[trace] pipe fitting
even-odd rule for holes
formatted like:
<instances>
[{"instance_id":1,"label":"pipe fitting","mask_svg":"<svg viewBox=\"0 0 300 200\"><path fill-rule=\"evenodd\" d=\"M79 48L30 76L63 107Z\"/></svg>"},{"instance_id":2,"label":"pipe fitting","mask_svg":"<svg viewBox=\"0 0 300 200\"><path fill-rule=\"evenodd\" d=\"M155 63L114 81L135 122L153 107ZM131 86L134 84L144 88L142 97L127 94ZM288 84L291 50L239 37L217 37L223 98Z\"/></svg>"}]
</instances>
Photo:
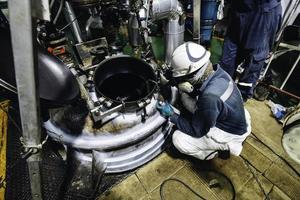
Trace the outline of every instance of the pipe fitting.
<instances>
[{"instance_id":1,"label":"pipe fitting","mask_svg":"<svg viewBox=\"0 0 300 200\"><path fill-rule=\"evenodd\" d=\"M181 3L177 0L153 0L151 12L153 20L158 20L167 19L171 17L172 18L175 16L179 15L179 16L183 14L183 9Z\"/></svg>"}]
</instances>

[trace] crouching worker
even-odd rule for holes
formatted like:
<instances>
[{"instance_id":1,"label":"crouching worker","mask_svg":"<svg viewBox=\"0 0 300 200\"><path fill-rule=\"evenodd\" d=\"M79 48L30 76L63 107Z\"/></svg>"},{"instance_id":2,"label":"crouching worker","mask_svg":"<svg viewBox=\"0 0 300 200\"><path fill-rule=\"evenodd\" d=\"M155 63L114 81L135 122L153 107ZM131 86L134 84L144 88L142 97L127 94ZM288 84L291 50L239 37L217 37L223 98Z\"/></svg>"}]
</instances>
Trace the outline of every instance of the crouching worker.
<instances>
[{"instance_id":1,"label":"crouching worker","mask_svg":"<svg viewBox=\"0 0 300 200\"><path fill-rule=\"evenodd\" d=\"M195 43L188 42L176 48L172 56L171 66L172 68L172 78L178 89L182 104L186 108L188 115L179 114L174 113L173 108L167 103L158 103L157 108L161 114L175 124L178 130L175 131L172 138L174 146L182 153L204 160L212 159L217 156L222 157L231 154L237 156L242 152L242 143L251 132L250 117L248 111L244 109L242 97L237 87L229 75L217 65L213 67L210 61L210 53L201 46Z\"/></svg>"}]
</instances>

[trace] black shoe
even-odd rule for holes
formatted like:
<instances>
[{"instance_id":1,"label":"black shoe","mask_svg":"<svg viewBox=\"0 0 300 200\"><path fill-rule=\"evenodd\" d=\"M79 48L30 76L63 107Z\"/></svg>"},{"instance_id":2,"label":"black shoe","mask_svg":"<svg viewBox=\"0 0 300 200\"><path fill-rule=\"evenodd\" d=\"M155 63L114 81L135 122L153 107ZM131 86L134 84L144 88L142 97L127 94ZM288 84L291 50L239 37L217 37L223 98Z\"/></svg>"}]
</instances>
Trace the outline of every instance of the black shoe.
<instances>
[{"instance_id":1,"label":"black shoe","mask_svg":"<svg viewBox=\"0 0 300 200\"><path fill-rule=\"evenodd\" d=\"M226 160L230 158L230 151L228 150L219 150L218 153L218 157L224 160Z\"/></svg>"}]
</instances>

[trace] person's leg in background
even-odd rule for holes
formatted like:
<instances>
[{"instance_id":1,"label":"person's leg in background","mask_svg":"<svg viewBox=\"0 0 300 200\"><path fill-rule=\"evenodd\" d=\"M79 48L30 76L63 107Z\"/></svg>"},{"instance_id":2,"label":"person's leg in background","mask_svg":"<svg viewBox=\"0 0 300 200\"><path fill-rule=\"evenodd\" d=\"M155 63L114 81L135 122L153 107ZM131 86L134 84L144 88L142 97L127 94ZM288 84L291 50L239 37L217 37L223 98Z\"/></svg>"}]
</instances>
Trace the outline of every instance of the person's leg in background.
<instances>
[{"instance_id":1,"label":"person's leg in background","mask_svg":"<svg viewBox=\"0 0 300 200\"><path fill-rule=\"evenodd\" d=\"M244 100L245 101L253 96L253 91L255 87L260 74L270 50L271 44L269 43L274 42L275 35L279 27L281 20L281 7L280 5L267 12L257 12L253 13L252 19L252 23L249 25L248 34L245 38L244 43L245 49L249 52L245 59L244 68L244 72L239 80L238 85Z\"/></svg>"},{"instance_id":2,"label":"person's leg in background","mask_svg":"<svg viewBox=\"0 0 300 200\"><path fill-rule=\"evenodd\" d=\"M238 87L240 91L244 101L247 101L247 99L251 98L253 94L253 90L258 79L262 68L264 66L264 62L268 53L268 51L263 49L260 53L259 50L254 51L248 55L247 59L245 59L243 67L244 67L244 71L241 76L237 84Z\"/></svg>"},{"instance_id":3,"label":"person's leg in background","mask_svg":"<svg viewBox=\"0 0 300 200\"><path fill-rule=\"evenodd\" d=\"M237 61L241 59L238 58L239 54L238 52L239 50L239 46L243 25L244 27L244 21L242 17L233 10L232 9L230 17L227 31L223 46L222 58L221 59L219 63L219 64L230 76L234 78L236 70L238 65Z\"/></svg>"},{"instance_id":4,"label":"person's leg in background","mask_svg":"<svg viewBox=\"0 0 300 200\"><path fill-rule=\"evenodd\" d=\"M222 68L223 69L232 77L234 77L237 66L236 64L238 47L236 43L228 37L226 37L224 42L223 49L222 57L219 63Z\"/></svg>"}]
</instances>

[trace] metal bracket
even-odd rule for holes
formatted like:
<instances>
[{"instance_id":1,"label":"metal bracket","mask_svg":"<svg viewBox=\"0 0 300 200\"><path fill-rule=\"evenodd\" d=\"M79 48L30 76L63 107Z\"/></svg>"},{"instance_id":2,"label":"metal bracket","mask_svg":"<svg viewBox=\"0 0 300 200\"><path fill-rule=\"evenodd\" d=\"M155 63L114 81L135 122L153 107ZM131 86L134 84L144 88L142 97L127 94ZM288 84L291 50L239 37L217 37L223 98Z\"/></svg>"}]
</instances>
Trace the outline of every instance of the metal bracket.
<instances>
[{"instance_id":1,"label":"metal bracket","mask_svg":"<svg viewBox=\"0 0 300 200\"><path fill-rule=\"evenodd\" d=\"M20 139L21 143L24 148L26 152L32 151L33 154L36 153L41 150L43 146L47 141L49 137L48 134L45 139L39 144L35 145L31 145L25 144L23 137L20 137Z\"/></svg>"},{"instance_id":2,"label":"metal bracket","mask_svg":"<svg viewBox=\"0 0 300 200\"><path fill-rule=\"evenodd\" d=\"M112 114L113 113L120 111L123 109L123 104L119 104L121 105L118 105L110 109L103 111L100 110L104 107L103 106L99 106L94 108L94 109L90 111L92 115L93 120L96 122L101 120L107 116Z\"/></svg>"}]
</instances>

